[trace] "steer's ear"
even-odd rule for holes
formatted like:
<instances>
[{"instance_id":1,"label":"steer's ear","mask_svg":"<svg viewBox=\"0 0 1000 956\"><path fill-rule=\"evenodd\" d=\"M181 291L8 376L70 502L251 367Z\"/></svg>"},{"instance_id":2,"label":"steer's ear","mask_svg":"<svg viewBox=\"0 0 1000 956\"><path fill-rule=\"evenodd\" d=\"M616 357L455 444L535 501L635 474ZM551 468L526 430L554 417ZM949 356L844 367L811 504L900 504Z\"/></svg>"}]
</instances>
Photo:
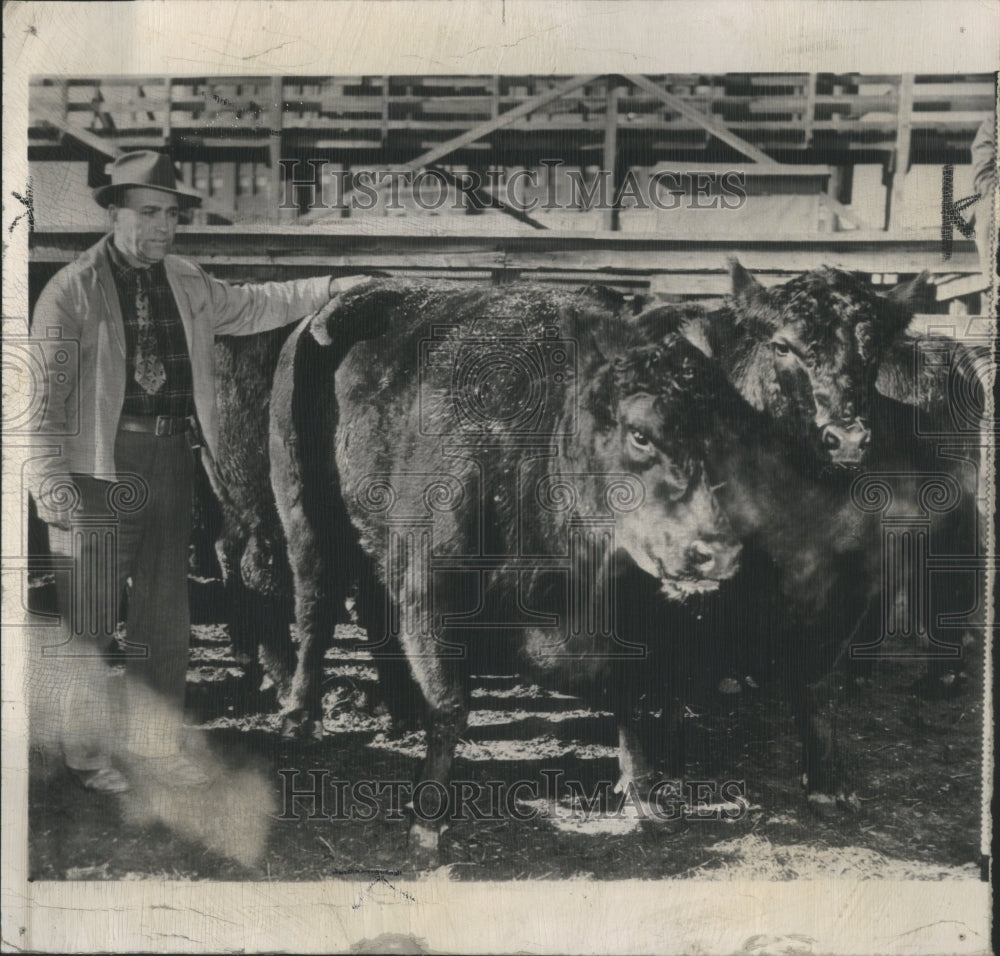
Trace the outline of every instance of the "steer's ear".
<instances>
[{"instance_id":1,"label":"steer's ear","mask_svg":"<svg viewBox=\"0 0 1000 956\"><path fill-rule=\"evenodd\" d=\"M892 289L885 297L892 302L905 308L911 313L917 312L930 307L935 298L936 288L930 281L930 273L926 270L914 278L899 284Z\"/></svg>"},{"instance_id":2,"label":"steer's ear","mask_svg":"<svg viewBox=\"0 0 1000 956\"><path fill-rule=\"evenodd\" d=\"M881 298L880 321L877 332L884 342L890 341L907 328L916 312L932 310L936 287L929 282L929 273L925 271L913 279L898 285Z\"/></svg>"},{"instance_id":3,"label":"steer's ear","mask_svg":"<svg viewBox=\"0 0 1000 956\"><path fill-rule=\"evenodd\" d=\"M624 310L626 303L626 299L624 295L612 287L598 283L589 283L582 292L595 303L613 312L618 312Z\"/></svg>"},{"instance_id":4,"label":"steer's ear","mask_svg":"<svg viewBox=\"0 0 1000 956\"><path fill-rule=\"evenodd\" d=\"M734 257L730 257L727 261L731 279L731 294L737 298L749 296L764 289L743 265Z\"/></svg>"}]
</instances>

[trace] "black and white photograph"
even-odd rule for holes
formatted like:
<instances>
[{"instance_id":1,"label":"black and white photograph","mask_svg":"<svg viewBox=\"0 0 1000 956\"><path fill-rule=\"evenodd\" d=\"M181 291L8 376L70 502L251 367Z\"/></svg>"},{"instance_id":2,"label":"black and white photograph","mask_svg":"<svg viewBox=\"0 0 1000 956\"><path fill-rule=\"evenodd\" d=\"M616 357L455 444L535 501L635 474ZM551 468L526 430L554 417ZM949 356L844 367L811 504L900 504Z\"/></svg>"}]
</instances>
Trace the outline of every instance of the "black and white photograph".
<instances>
[{"instance_id":1,"label":"black and white photograph","mask_svg":"<svg viewBox=\"0 0 1000 956\"><path fill-rule=\"evenodd\" d=\"M999 9L988 4L643 2L169 3L24 3L5 6L3 409L3 948L5 952L990 953L992 852L997 270Z\"/></svg>"}]
</instances>

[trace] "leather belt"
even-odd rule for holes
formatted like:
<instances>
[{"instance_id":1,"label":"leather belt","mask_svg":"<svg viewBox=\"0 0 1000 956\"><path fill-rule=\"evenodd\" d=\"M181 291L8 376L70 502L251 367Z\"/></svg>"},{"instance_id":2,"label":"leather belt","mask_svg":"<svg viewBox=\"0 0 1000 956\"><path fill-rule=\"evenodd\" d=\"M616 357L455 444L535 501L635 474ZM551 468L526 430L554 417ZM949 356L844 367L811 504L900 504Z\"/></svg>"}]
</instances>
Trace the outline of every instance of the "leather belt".
<instances>
[{"instance_id":1,"label":"leather belt","mask_svg":"<svg viewBox=\"0 0 1000 956\"><path fill-rule=\"evenodd\" d=\"M170 437L191 432L198 432L194 416L182 417L161 415L157 416L123 416L119 420L119 428L127 431L151 434L157 437Z\"/></svg>"}]
</instances>

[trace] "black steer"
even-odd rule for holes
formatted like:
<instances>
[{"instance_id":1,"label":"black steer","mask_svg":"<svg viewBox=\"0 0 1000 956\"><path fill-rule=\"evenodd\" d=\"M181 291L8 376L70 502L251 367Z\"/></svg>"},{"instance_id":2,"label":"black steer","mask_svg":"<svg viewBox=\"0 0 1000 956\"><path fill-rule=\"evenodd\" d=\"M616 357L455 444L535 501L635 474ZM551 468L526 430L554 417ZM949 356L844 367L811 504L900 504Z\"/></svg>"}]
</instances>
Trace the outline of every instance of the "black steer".
<instances>
[{"instance_id":1,"label":"black steer","mask_svg":"<svg viewBox=\"0 0 1000 956\"><path fill-rule=\"evenodd\" d=\"M271 419L271 478L294 569L301 656L287 709L305 723L320 719L320 666L332 626L332 612L359 574L358 614L386 667L400 648L426 703L427 754L419 779L447 782L457 741L466 726L468 676L478 660L510 661L616 712L620 727L622 776L640 780L650 777L632 719L646 689L673 703L674 731L681 720L675 696L643 669L647 640L673 646L685 624L683 604L689 596L711 592L736 571L739 548L709 486L708 457L723 377L682 337L653 344L603 296L530 288L492 290L386 282L342 295L330 320L315 322L287 342L275 377ZM438 831L416 820L411 829L411 852L420 860L434 859ZM336 337L342 325L391 331L359 344Z\"/></svg>"},{"instance_id":2,"label":"black steer","mask_svg":"<svg viewBox=\"0 0 1000 956\"><path fill-rule=\"evenodd\" d=\"M217 399L220 422L219 446L214 460L205 455L206 471L220 508L220 527L215 546L225 588L226 614L230 638L236 656L245 669L241 705L251 711L259 708L258 693L265 670L282 692L288 688L296 657L287 633L293 610L293 583L283 533L271 492L268 456L268 420L271 385L281 347L293 329L283 328L255 336L219 338L215 348Z\"/></svg>"},{"instance_id":3,"label":"black steer","mask_svg":"<svg viewBox=\"0 0 1000 956\"><path fill-rule=\"evenodd\" d=\"M870 546L886 553L887 571L879 601L864 630L865 654L873 653L886 635L906 638L929 659L925 691L939 696L964 688L963 645L974 641L983 624L984 582L975 565L984 552L985 532L979 507L986 393L980 376L992 364L988 345L971 346L944 336L913 334L908 329L915 309L932 291L923 275L882 297L872 291L864 278L827 267L811 271L766 291L734 260L732 309L723 311L716 327L720 357L744 394L761 404L771 417L802 441L811 441L832 465L855 475L854 501L882 522ZM910 536L902 537L907 516ZM933 559L940 567L928 570Z\"/></svg>"}]
</instances>

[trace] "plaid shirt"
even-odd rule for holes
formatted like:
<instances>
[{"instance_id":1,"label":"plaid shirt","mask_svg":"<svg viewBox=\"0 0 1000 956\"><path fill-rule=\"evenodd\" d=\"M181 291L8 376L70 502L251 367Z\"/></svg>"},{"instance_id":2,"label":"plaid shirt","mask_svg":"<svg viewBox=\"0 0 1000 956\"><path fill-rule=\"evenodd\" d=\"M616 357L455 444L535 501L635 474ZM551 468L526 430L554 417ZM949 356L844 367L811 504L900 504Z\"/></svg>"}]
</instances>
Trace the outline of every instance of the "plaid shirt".
<instances>
[{"instance_id":1,"label":"plaid shirt","mask_svg":"<svg viewBox=\"0 0 1000 956\"><path fill-rule=\"evenodd\" d=\"M107 245L124 324L126 343L126 392L121 414L132 416L147 416L164 415L184 417L194 414L191 367L186 338L178 310L167 281L165 268L162 262L155 263L146 270L150 313L157 344L156 353L166 371L166 383L153 395L148 395L135 380L135 362L139 333L136 306L138 271L125 260L112 241Z\"/></svg>"}]
</instances>

